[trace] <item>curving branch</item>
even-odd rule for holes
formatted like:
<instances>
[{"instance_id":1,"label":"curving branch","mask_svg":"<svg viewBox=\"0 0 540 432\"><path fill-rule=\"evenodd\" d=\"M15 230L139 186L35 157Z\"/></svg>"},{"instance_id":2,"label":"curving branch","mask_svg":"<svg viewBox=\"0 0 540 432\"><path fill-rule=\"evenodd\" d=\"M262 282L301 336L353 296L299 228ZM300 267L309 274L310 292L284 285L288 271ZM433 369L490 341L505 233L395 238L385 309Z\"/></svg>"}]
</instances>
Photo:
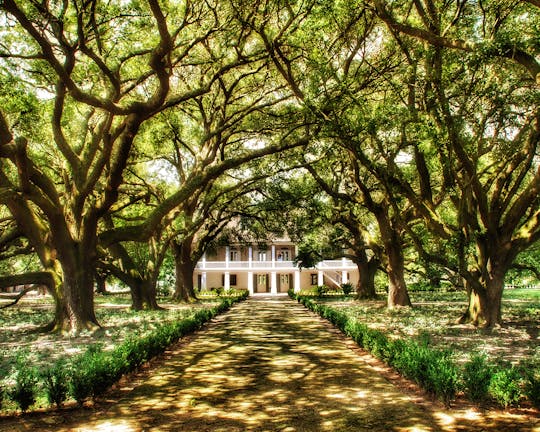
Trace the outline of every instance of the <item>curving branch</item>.
<instances>
[{"instance_id":1,"label":"curving branch","mask_svg":"<svg viewBox=\"0 0 540 432\"><path fill-rule=\"evenodd\" d=\"M7 299L14 300L10 303L1 305L0 310L17 304L22 297L23 297L29 292L36 289L40 286L46 286L51 293L54 288L54 280L52 276L49 272L31 272L17 275L5 276L0 276L0 288L10 287L20 285L30 285L17 294L13 295L0 294L0 299Z\"/></svg>"},{"instance_id":2,"label":"curving branch","mask_svg":"<svg viewBox=\"0 0 540 432\"><path fill-rule=\"evenodd\" d=\"M408 35L427 42L432 45L443 48L449 48L469 52L473 52L478 50L483 47L481 43L475 43L459 39L455 39L437 34L432 31L416 27L412 25L401 22L391 13L384 0L373 0L377 14L391 29ZM499 49L492 54L509 59L523 66L528 72L531 77L535 80L537 84L540 84L540 64L534 55L532 55L513 45L509 45ZM540 0L525 0L530 3L539 6Z\"/></svg>"}]
</instances>

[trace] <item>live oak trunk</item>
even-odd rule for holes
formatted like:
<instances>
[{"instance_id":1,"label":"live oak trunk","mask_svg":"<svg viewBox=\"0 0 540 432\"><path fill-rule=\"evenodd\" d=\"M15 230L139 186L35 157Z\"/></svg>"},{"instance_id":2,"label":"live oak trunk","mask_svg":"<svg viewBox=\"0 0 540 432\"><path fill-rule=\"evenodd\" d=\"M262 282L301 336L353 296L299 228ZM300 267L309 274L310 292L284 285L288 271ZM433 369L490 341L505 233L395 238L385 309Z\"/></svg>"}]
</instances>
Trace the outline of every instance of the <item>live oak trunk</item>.
<instances>
[{"instance_id":1,"label":"live oak trunk","mask_svg":"<svg viewBox=\"0 0 540 432\"><path fill-rule=\"evenodd\" d=\"M502 315L501 311L505 277L515 257L516 251L512 248L509 239L499 237L494 234L487 234L482 236L478 236L476 240L477 254L475 261L475 267L472 271L464 272L466 286L468 297L468 305L467 309L461 318L459 322L469 322L475 325L480 325L489 328L502 324Z\"/></svg>"},{"instance_id":2,"label":"live oak trunk","mask_svg":"<svg viewBox=\"0 0 540 432\"><path fill-rule=\"evenodd\" d=\"M78 243L69 241L65 244L61 244L58 248L58 254L63 276L62 280L64 300L64 306L66 313L66 320L61 324L62 330L76 333L82 330L92 330L100 327L97 319L95 315L94 304L94 274L95 264L94 255L84 246L82 246Z\"/></svg>"},{"instance_id":3,"label":"live oak trunk","mask_svg":"<svg viewBox=\"0 0 540 432\"><path fill-rule=\"evenodd\" d=\"M387 304L390 309L398 306L411 306L411 302L409 296L405 280L404 259L403 250L400 237L396 229L392 226L388 215L382 207L376 212L376 216L378 223L382 240L385 249L387 261L386 266L388 278L388 295Z\"/></svg>"},{"instance_id":4,"label":"live oak trunk","mask_svg":"<svg viewBox=\"0 0 540 432\"><path fill-rule=\"evenodd\" d=\"M146 310L158 310L162 309L157 302L157 295L156 284L153 280L138 278L134 278L129 285L132 299L132 309L137 311Z\"/></svg>"},{"instance_id":5,"label":"live oak trunk","mask_svg":"<svg viewBox=\"0 0 540 432\"><path fill-rule=\"evenodd\" d=\"M188 239L180 243L172 241L172 245L175 261L175 269L176 275L175 286L175 290L173 297L175 300L187 302L198 299L194 289L193 278L195 266L195 262L191 256L191 243Z\"/></svg>"},{"instance_id":6,"label":"live oak trunk","mask_svg":"<svg viewBox=\"0 0 540 432\"><path fill-rule=\"evenodd\" d=\"M356 297L359 299L372 299L376 298L375 281L375 275L379 266L379 262L375 257L369 258L364 250L361 250L353 259L358 268L359 274L359 281L356 290Z\"/></svg>"},{"instance_id":7,"label":"live oak trunk","mask_svg":"<svg viewBox=\"0 0 540 432\"><path fill-rule=\"evenodd\" d=\"M462 323L471 323L476 326L481 325L487 328L491 328L502 324L502 316L501 312L502 304L502 299L504 287L504 276L500 275L493 275L487 280L474 281L474 283L467 282L468 305L465 312L459 321Z\"/></svg>"}]
</instances>

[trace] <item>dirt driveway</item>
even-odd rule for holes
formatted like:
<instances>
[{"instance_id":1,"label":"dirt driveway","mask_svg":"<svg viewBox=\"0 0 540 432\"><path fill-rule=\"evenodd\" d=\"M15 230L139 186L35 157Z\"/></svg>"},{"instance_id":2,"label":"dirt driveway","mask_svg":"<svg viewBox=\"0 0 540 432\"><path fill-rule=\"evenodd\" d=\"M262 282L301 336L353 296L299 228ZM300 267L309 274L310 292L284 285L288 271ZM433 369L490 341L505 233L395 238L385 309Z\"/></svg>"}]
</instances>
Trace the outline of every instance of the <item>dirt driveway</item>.
<instances>
[{"instance_id":1,"label":"dirt driveway","mask_svg":"<svg viewBox=\"0 0 540 432\"><path fill-rule=\"evenodd\" d=\"M235 306L188 340L178 344L143 374L127 382L93 407L21 418L16 421L0 423L0 430L21 431L228 431L468 431L473 430L540 431L540 422L534 418L512 413L484 413L465 407L449 410L424 398L416 392L403 389L403 381L395 377L385 368L357 349L327 323L288 298L251 298Z\"/></svg>"}]
</instances>

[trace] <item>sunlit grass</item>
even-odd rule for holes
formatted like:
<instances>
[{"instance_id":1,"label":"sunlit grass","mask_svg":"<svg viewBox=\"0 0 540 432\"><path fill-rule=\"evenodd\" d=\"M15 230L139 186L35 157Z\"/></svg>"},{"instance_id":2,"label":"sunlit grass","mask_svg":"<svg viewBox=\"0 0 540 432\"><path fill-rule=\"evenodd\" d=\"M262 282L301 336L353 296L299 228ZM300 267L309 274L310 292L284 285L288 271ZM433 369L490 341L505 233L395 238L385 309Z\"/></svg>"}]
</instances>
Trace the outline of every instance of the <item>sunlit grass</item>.
<instances>
[{"instance_id":1,"label":"sunlit grass","mask_svg":"<svg viewBox=\"0 0 540 432\"><path fill-rule=\"evenodd\" d=\"M193 314L198 308L211 307L211 303L201 303L188 305L176 304L161 304L166 309L158 311L134 311L130 309L131 299L127 296L97 296L95 301L97 321L102 325L102 329L92 332L82 332L74 338L60 334L35 332L37 328L50 322L53 318L53 306L51 298L46 297L28 297L15 306L0 311L0 380L10 374L17 355L24 355L37 369L61 357L70 357L85 351L90 345L99 344L107 351L122 342L128 336L144 336L162 324L178 320Z\"/></svg>"},{"instance_id":2,"label":"sunlit grass","mask_svg":"<svg viewBox=\"0 0 540 432\"><path fill-rule=\"evenodd\" d=\"M467 300L465 292L411 292L412 308L386 309L386 301L348 301L327 299L319 300L346 312L350 316L366 324L371 328L378 329L396 337L411 337L415 339L428 338L432 345L445 349L449 348L453 350L460 361L466 360L471 352L485 352L492 360L505 359L516 363L532 357L540 357L540 343L538 337L540 317L540 290L513 289L505 291L502 310L504 325L491 331L473 327L472 325L457 324L458 319L466 308Z\"/></svg>"}]
</instances>

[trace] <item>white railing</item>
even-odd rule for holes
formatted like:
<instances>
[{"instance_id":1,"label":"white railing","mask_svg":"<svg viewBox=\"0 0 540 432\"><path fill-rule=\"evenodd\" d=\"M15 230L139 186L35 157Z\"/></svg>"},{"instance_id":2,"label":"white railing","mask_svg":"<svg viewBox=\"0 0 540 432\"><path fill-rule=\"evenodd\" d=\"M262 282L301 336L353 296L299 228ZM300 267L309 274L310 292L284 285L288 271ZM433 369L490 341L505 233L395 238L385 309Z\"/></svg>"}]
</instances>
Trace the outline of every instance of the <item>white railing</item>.
<instances>
[{"instance_id":1,"label":"white railing","mask_svg":"<svg viewBox=\"0 0 540 432\"><path fill-rule=\"evenodd\" d=\"M281 268L292 269L296 268L293 261L245 261L228 261L230 262L222 261L199 261L196 268L199 269L211 270L230 269L248 270L251 269L262 269Z\"/></svg>"},{"instance_id":2,"label":"white railing","mask_svg":"<svg viewBox=\"0 0 540 432\"><path fill-rule=\"evenodd\" d=\"M320 270L329 269L333 269L335 270L340 269L344 269L355 268L356 266L352 260L348 259L342 259L338 260L326 260L322 261L317 264L317 268L322 269Z\"/></svg>"},{"instance_id":3,"label":"white railing","mask_svg":"<svg viewBox=\"0 0 540 432\"><path fill-rule=\"evenodd\" d=\"M297 269L293 261L213 261L209 261L199 261L195 269L202 270L252 270L271 269L273 268L282 270L286 269L291 271ZM317 264L316 269L325 271L326 270L340 270L353 269L356 267L352 260L344 259L339 260L326 260Z\"/></svg>"}]
</instances>

